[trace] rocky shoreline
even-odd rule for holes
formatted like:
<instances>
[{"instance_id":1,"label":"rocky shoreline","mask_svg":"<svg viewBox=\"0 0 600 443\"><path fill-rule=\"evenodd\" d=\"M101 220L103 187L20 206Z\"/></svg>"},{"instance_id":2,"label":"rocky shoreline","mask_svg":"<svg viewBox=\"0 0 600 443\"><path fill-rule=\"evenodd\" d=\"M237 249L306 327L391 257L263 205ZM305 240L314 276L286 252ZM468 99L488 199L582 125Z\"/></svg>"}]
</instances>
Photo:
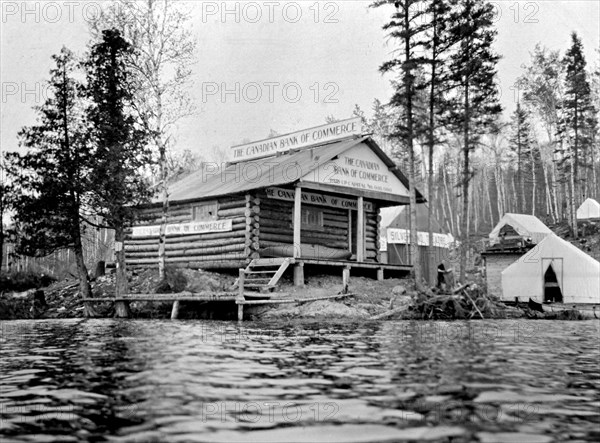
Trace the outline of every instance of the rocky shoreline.
<instances>
[{"instance_id":1,"label":"rocky shoreline","mask_svg":"<svg viewBox=\"0 0 600 443\"><path fill-rule=\"evenodd\" d=\"M349 289L351 295L339 300L320 300L296 304L248 306L244 317L251 320L354 320L358 321L411 319L416 320L495 319L517 318L556 319L576 320L586 318L581 312L572 310L542 313L532 311L525 306L510 307L487 296L481 287L474 283L453 294L442 294L429 290L419 293L411 279L389 279L378 281L363 277L352 277ZM77 280L70 279L54 283L47 287L16 293L8 293L0 295L0 319L84 318L84 307L79 295ZM169 270L166 281L160 282L154 270L129 273L130 293L167 293L209 291L223 291L231 288L235 280L235 275L186 270ZM282 281L276 292L300 299L334 295L342 292L340 277L321 275L310 277L305 288L294 287L291 281ZM180 319L194 318L232 320L236 317L236 305L224 307L224 303L212 303L182 302ZM169 318L172 304L164 302L131 302L132 318ZM94 297L109 297L114 291L114 275L107 275L91 281ZM112 302L96 303L96 309L100 317L114 317L114 307Z\"/></svg>"}]
</instances>

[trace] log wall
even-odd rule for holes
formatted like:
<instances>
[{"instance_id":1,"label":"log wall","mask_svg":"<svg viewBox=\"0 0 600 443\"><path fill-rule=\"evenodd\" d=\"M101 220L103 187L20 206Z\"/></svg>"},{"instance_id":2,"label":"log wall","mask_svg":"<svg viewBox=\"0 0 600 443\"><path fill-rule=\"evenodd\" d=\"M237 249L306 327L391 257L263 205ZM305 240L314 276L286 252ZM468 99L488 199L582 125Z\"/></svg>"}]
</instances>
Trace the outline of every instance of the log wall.
<instances>
[{"instance_id":1,"label":"log wall","mask_svg":"<svg viewBox=\"0 0 600 443\"><path fill-rule=\"evenodd\" d=\"M185 235L178 234L166 236L167 262L176 266L196 268L239 268L251 259L259 257L259 248L293 244L293 202L267 198L266 193L260 191L255 194L250 194L224 197L217 200L217 220L232 220L232 231ZM349 224L350 218L348 209L314 206L323 212L323 228L302 227L301 240L303 244L309 244L344 250L349 250L350 233ZM158 236L132 237L130 230L124 245L128 267L153 267L158 265ZM365 261L380 261L379 248L379 222L378 207L373 211L365 211ZM193 207L199 203L176 204L172 203L169 212L169 224L193 222ZM155 226L160 224L162 207L153 207L140 210L135 226ZM356 217L356 210L351 216Z\"/></svg>"},{"instance_id":2,"label":"log wall","mask_svg":"<svg viewBox=\"0 0 600 443\"><path fill-rule=\"evenodd\" d=\"M260 201L251 195L227 196L217 200L217 220L232 220L232 231L185 235L178 234L168 235L166 240L167 262L177 266L196 268L240 267L250 259L258 257L258 237ZM153 267L158 265L158 237L132 237L129 230L125 245L127 265L133 267ZM169 211L169 224L188 223L193 221L193 207L202 202L183 204L172 204ZM160 224L162 207L142 208L135 226L151 226Z\"/></svg>"},{"instance_id":3,"label":"log wall","mask_svg":"<svg viewBox=\"0 0 600 443\"><path fill-rule=\"evenodd\" d=\"M260 225L260 247L277 246L282 244L293 245L293 227L292 223L294 202L276 199L269 199L264 193L259 195L261 204ZM312 228L303 226L301 232L301 243L325 246L336 249L349 250L349 238L350 234L348 209L314 206L318 209L323 211L323 228ZM365 211L365 261L379 261L379 220L378 209L376 205L373 212ZM356 211L353 211L353 217L356 217ZM309 205L303 204L302 207L313 206Z\"/></svg>"}]
</instances>

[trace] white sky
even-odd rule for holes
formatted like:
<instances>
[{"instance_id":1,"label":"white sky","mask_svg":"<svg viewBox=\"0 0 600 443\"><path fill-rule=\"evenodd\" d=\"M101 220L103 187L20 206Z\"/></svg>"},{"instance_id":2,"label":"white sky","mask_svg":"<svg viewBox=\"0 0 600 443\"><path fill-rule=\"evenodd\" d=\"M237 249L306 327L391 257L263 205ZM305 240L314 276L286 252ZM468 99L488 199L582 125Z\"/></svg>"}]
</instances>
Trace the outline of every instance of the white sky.
<instances>
[{"instance_id":1,"label":"white sky","mask_svg":"<svg viewBox=\"0 0 600 443\"><path fill-rule=\"evenodd\" d=\"M198 43L192 95L198 107L198 114L181 122L176 134L177 148L207 153L213 146L225 148L245 140L263 139L271 128L282 133L322 124L327 115L348 119L356 103L369 114L374 97L386 103L391 93L390 82L377 71L380 64L389 58L393 48L387 45L382 26L389 17L390 8L368 9L369 2L357 1L320 2L310 1L288 2L255 2L263 16L254 24L257 9L244 3L226 2L228 9L240 8L239 23L234 13L221 17L224 3L193 1L194 12L189 19ZM79 53L84 51L89 40L86 18L95 15L98 3L93 1L44 2L2 1L1 39L0 50L2 95L1 106L1 150L14 150L17 146L17 133L21 127L35 123L35 114L31 108L44 100L44 82L52 65L50 57L64 45ZM578 1L538 1L494 1L499 12L496 49L503 57L498 67L505 117L514 109L514 93L509 89L521 72L521 65L529 62L529 53L538 42L563 53L570 43L570 31L577 31L583 41L589 66L599 64L596 48L600 47L600 2L596 0ZM239 94L221 95L223 89L234 91L239 84ZM263 95L257 98L257 83ZM294 24L298 10L302 14ZM297 90L302 95L295 101Z\"/></svg>"}]
</instances>

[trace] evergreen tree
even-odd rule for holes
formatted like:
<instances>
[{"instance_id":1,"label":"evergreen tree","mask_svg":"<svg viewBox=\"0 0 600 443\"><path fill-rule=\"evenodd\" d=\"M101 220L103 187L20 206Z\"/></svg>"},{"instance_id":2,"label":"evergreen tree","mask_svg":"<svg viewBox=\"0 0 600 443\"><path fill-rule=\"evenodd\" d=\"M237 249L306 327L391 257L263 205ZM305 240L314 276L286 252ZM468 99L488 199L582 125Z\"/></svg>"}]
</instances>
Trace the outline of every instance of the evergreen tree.
<instances>
[{"instance_id":1,"label":"evergreen tree","mask_svg":"<svg viewBox=\"0 0 600 443\"><path fill-rule=\"evenodd\" d=\"M6 232L4 224L4 217L8 210L9 204L9 199L11 194L11 190L9 185L6 180L5 173L4 158L0 156L0 273L3 265L4 253L4 247L6 235Z\"/></svg>"},{"instance_id":2,"label":"evergreen tree","mask_svg":"<svg viewBox=\"0 0 600 443\"><path fill-rule=\"evenodd\" d=\"M494 7L484 0L452 0L452 10L449 16L450 30L450 39L457 42L457 46L451 55L449 68L451 78L457 88L457 92L454 97L454 103L449 114L449 122L456 132L462 132L462 171L461 176L462 202L460 235L462 244L460 250L460 282L465 282L467 248L469 247L469 184L472 177L470 154L478 144L481 136L493 128L497 116L501 111L496 82L496 66L500 57L494 53L492 46L497 32L494 28Z\"/></svg>"},{"instance_id":3,"label":"evergreen tree","mask_svg":"<svg viewBox=\"0 0 600 443\"><path fill-rule=\"evenodd\" d=\"M93 186L93 201L108 225L115 230L116 274L116 297L127 293L127 279L124 248L125 228L131 224L134 218L134 206L147 202L152 194L142 172L152 163L148 142L150 135L134 116L133 108L135 90L131 83L131 74L126 62L133 50L132 46L124 40L117 29L103 30L101 41L93 45L86 64L87 80L87 94L91 104L87 110L87 117L90 123L89 138L95 149L94 167L90 174L90 179ZM128 316L128 306L124 303L117 303L117 316Z\"/></svg>"},{"instance_id":4,"label":"evergreen tree","mask_svg":"<svg viewBox=\"0 0 600 443\"><path fill-rule=\"evenodd\" d=\"M389 36L398 42L399 56L391 61L386 62L380 67L380 71L384 73L392 72L399 74L399 81L393 83L395 91L389 104L398 112L395 126L390 135L401 143L409 157L408 171L410 202L410 248L411 260L415 282L419 289L422 285L422 270L420 264L416 224L416 161L415 144L422 128L416 118L419 89L418 78L425 60L422 56L417 55L424 45L423 34L428 25L425 20L425 12L420 8L421 0L378 0L370 6L379 7L386 5L395 5L395 10L390 21L382 28L389 32Z\"/></svg>"},{"instance_id":5,"label":"evergreen tree","mask_svg":"<svg viewBox=\"0 0 600 443\"><path fill-rule=\"evenodd\" d=\"M8 154L10 179L15 191L11 204L14 211L13 218L16 237L16 249L19 254L31 256L45 256L59 249L72 248L75 255L81 294L83 298L90 298L91 291L84 259L82 241L82 225L84 208L89 198L89 184L88 179L91 162L91 150L85 139L84 117L81 107L81 84L74 78L79 65L72 52L64 47L58 55L52 56L56 66L51 70L48 90L49 96L43 105L37 109L39 125L23 128L19 134L21 145L29 150L23 155L15 153ZM93 306L85 304L87 315L94 315Z\"/></svg>"},{"instance_id":6,"label":"evergreen tree","mask_svg":"<svg viewBox=\"0 0 600 443\"><path fill-rule=\"evenodd\" d=\"M575 238L577 235L576 206L582 199L580 172L581 167L586 167L590 149L593 149L594 134L596 130L596 111L592 102L591 90L586 70L586 63L580 38L573 32L571 36L572 40L572 45L566 53L563 62L565 69L565 94L560 106L559 135L563 143L561 152L562 156L561 166L569 174L570 182L569 210L571 225Z\"/></svg>"},{"instance_id":7,"label":"evergreen tree","mask_svg":"<svg viewBox=\"0 0 600 443\"><path fill-rule=\"evenodd\" d=\"M127 62L132 69L130 73L130 81L134 89L133 99L140 121L151 136L150 140L158 156L158 167L159 187L163 206L158 245L158 262L159 276L161 280L165 278L166 250L166 230L169 210L168 189L169 174L168 163L169 152L175 136L174 131L175 125L184 118L193 114L195 110L190 98L192 67L194 60L196 43L190 31L186 25L190 18L190 10L184 3L165 0L144 0L113 3L100 14L97 19L90 22L92 31L98 39L102 37L101 30L108 28L118 29L135 50L126 52Z\"/></svg>"},{"instance_id":8,"label":"evergreen tree","mask_svg":"<svg viewBox=\"0 0 600 443\"><path fill-rule=\"evenodd\" d=\"M433 246L433 230L432 225L433 207L432 202L433 198L434 156L435 147L439 142L439 132L443 127L444 117L447 113L448 107L446 96L452 86L448 71L445 67L448 55L454 43L447 32L450 9L447 0L431 0L427 6L426 12L429 16L430 24L425 42L425 48L427 52L427 71L424 89L428 89L425 139L428 151L427 185L429 205L428 216L428 230L429 244ZM428 258L428 278L430 285L434 284L436 277L436 268L433 253Z\"/></svg>"},{"instance_id":9,"label":"evergreen tree","mask_svg":"<svg viewBox=\"0 0 600 443\"><path fill-rule=\"evenodd\" d=\"M529 171L534 170L535 165L531 165L532 153L534 142L532 139L531 128L527 112L518 102L515 110L511 118L511 131L509 139L509 147L516 157L517 165L517 178L519 185L519 195L517 196L519 212L523 213L527 212L526 203L527 205L524 171L525 165L530 164Z\"/></svg>"}]
</instances>

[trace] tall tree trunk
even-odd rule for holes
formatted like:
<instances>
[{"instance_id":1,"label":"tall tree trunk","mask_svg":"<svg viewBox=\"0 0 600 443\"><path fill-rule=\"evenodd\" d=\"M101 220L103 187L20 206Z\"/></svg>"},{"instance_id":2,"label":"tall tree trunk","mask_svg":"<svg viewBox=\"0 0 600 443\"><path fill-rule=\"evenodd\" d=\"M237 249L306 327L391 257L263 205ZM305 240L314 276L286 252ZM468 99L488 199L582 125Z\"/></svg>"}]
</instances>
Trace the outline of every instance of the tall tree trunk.
<instances>
[{"instance_id":1,"label":"tall tree trunk","mask_svg":"<svg viewBox=\"0 0 600 443\"><path fill-rule=\"evenodd\" d=\"M492 228L494 225L494 221L493 210L491 192L491 187L489 184L489 179L486 187L487 189L488 203L488 207L490 219L490 224Z\"/></svg>"},{"instance_id":2,"label":"tall tree trunk","mask_svg":"<svg viewBox=\"0 0 600 443\"><path fill-rule=\"evenodd\" d=\"M577 239L578 235L577 223L575 206L576 192L576 184L575 173L569 174L570 180L570 190L571 190L569 198L569 214L571 218L570 220L574 238ZM572 150L570 158L571 167L571 171L573 171L575 161L573 157L574 157L574 150Z\"/></svg>"},{"instance_id":3,"label":"tall tree trunk","mask_svg":"<svg viewBox=\"0 0 600 443\"><path fill-rule=\"evenodd\" d=\"M413 141L414 137L413 126L413 104L412 102L414 94L413 87L412 74L409 70L404 73L404 84L406 95L406 112L407 142L409 154L409 171L410 217L411 259L416 287L420 289L422 285L422 276L418 243L416 216L416 190L415 181L416 177L415 160L415 153ZM412 62L410 40L410 36L408 33L404 38L404 47L405 61L406 65ZM406 2L404 14L404 29L408 30L411 29L409 5Z\"/></svg>"},{"instance_id":4,"label":"tall tree trunk","mask_svg":"<svg viewBox=\"0 0 600 443\"><path fill-rule=\"evenodd\" d=\"M158 262L159 281L163 281L165 278L166 256L166 231L168 220L169 204L168 195L166 158L165 148L164 146L160 148L160 156L159 165L161 185L160 184L161 192L162 208L159 235Z\"/></svg>"},{"instance_id":5,"label":"tall tree trunk","mask_svg":"<svg viewBox=\"0 0 600 443\"><path fill-rule=\"evenodd\" d=\"M79 287L81 296L84 300L92 297L91 287L89 281L88 271L84 261L83 247L78 215L78 214L74 217L73 224L73 247L79 281ZM93 305L89 302L84 302L85 317L96 317L97 313Z\"/></svg>"},{"instance_id":6,"label":"tall tree trunk","mask_svg":"<svg viewBox=\"0 0 600 443\"><path fill-rule=\"evenodd\" d=\"M160 183L162 206L161 220L159 234L158 262L159 278L159 282L165 279L166 255L166 231L168 220L169 205L168 192L168 172L166 154L166 142L161 134L162 126L162 105L161 94L157 93L157 133L155 138L159 153L159 161ZM160 80L158 77L158 72L156 72L155 84L160 84ZM153 7L149 2L149 12Z\"/></svg>"},{"instance_id":7,"label":"tall tree trunk","mask_svg":"<svg viewBox=\"0 0 600 443\"><path fill-rule=\"evenodd\" d=\"M557 166L556 164L556 160L553 159L550 170L552 183L551 188L551 195L554 201L554 210L556 217L557 222L562 221L562 211L558 208L562 208L559 202L557 195L557 189L556 191L557 186L556 171Z\"/></svg>"},{"instance_id":8,"label":"tall tree trunk","mask_svg":"<svg viewBox=\"0 0 600 443\"><path fill-rule=\"evenodd\" d=\"M429 208L427 220L428 228L428 274L427 279L430 286L435 284L436 271L435 267L435 258L433 252L433 237L432 216L433 204L432 206L433 184L433 159L435 140L435 111L436 89L436 73L437 35L437 15L434 7L433 24L433 46L432 51L434 55L431 64L431 73L429 97L429 113L428 148L428 174L427 178L428 186L428 190Z\"/></svg>"},{"instance_id":9,"label":"tall tree trunk","mask_svg":"<svg viewBox=\"0 0 600 443\"><path fill-rule=\"evenodd\" d=\"M449 221L451 232L458 234L454 216L453 207L451 203L452 201L449 190L448 181L448 176L447 172L443 172L443 181L446 200L447 205L449 213L448 219Z\"/></svg>"},{"instance_id":10,"label":"tall tree trunk","mask_svg":"<svg viewBox=\"0 0 600 443\"><path fill-rule=\"evenodd\" d=\"M546 213L549 214L552 220L553 224L556 223L556 218L554 213L554 209L552 205L552 200L551 195L547 169L549 167L544 163L542 166L543 177L545 185L546 209Z\"/></svg>"},{"instance_id":11,"label":"tall tree trunk","mask_svg":"<svg viewBox=\"0 0 600 443\"><path fill-rule=\"evenodd\" d=\"M592 164L592 177L594 185L593 187L594 195L589 195L597 200L600 196L600 183L598 183L598 167L600 167L600 162L597 162L596 158L594 158L594 152L600 151L600 147L595 147L596 143L596 139L592 145L592 149L590 149L590 154L592 158L591 160Z\"/></svg>"},{"instance_id":12,"label":"tall tree trunk","mask_svg":"<svg viewBox=\"0 0 600 443\"><path fill-rule=\"evenodd\" d=\"M526 212L524 181L522 171L522 150L520 137L521 127L520 123L518 124L517 133L517 177L520 189L519 195L517 200L518 202L518 208L517 212L522 213Z\"/></svg>"},{"instance_id":13,"label":"tall tree trunk","mask_svg":"<svg viewBox=\"0 0 600 443\"><path fill-rule=\"evenodd\" d=\"M536 165L534 152L532 147L530 153L532 172L532 215L536 216L536 188L537 190L536 181Z\"/></svg>"},{"instance_id":14,"label":"tall tree trunk","mask_svg":"<svg viewBox=\"0 0 600 443\"><path fill-rule=\"evenodd\" d=\"M467 252L469 235L468 230L468 218L469 184L470 175L469 170L469 114L470 110L469 95L469 83L467 79L464 86L464 111L465 113L463 129L463 144L464 142L463 153L462 194L462 209L461 232L460 263L460 275L459 279L462 285L465 283L466 279Z\"/></svg>"},{"instance_id":15,"label":"tall tree trunk","mask_svg":"<svg viewBox=\"0 0 600 443\"><path fill-rule=\"evenodd\" d=\"M125 235L123 225L115 226L115 240L116 272L115 293L116 299L126 294L128 290L127 274L126 269L125 252L124 247ZM124 301L119 301L115 303L115 316L121 318L127 318L131 315L128 302Z\"/></svg>"}]
</instances>

